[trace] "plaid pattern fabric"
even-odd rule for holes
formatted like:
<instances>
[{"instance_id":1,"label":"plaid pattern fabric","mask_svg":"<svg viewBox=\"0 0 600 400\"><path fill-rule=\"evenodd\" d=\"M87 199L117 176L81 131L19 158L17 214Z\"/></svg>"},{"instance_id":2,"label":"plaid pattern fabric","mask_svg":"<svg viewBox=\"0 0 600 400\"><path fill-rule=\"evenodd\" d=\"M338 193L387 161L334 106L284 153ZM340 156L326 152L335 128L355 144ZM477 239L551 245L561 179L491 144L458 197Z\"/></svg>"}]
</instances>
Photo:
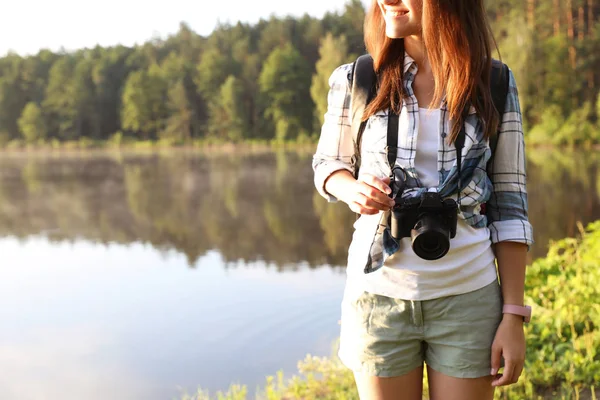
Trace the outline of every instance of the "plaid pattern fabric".
<instances>
[{"instance_id":1,"label":"plaid pattern fabric","mask_svg":"<svg viewBox=\"0 0 600 400\"><path fill-rule=\"evenodd\" d=\"M510 75L509 90L494 159L491 171L486 171L491 152L488 141L484 139L481 121L472 107L464 123L466 137L462 155L460 190L455 147L447 143L446 138L451 131L451 124L446 103L442 101L439 131L438 160L439 186L434 188L423 187L415 168L415 160L419 120L419 107L411 85L417 73L417 65L411 57L406 54L404 66L404 85L407 93L399 119L398 149L396 164L407 172L406 186L403 197L417 196L426 191L437 191L445 198L452 198L461 204L459 217L475 228L489 227L492 242L509 241L521 242L529 245L533 243L532 227L528 221L524 141L517 87L511 70ZM351 105L351 88L350 84L352 64L346 64L337 68L332 74L329 81L328 107L316 153L313 158L315 185L320 194L331 202L338 201L324 190L324 181L335 171L343 169L353 172L351 161L354 150L350 119ZM388 232L379 228L380 217L361 216L365 221L355 224L356 231L351 248L356 258L362 260L370 271L380 268L387 257L398 250L398 245ZM390 176L391 170L386 157L388 110L382 110L369 118L362 138L361 149L362 162L359 177L369 174L382 178ZM481 205L486 202L486 215L481 214Z\"/></svg>"}]
</instances>

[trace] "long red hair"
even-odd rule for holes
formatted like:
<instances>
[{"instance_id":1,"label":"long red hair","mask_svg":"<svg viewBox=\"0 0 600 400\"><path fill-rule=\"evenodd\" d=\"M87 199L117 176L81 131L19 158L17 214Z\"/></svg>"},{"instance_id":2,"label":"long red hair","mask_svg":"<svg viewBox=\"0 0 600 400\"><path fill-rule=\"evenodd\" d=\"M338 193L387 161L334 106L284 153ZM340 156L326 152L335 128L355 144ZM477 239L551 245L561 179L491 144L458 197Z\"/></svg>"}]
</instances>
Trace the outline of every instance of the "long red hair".
<instances>
[{"instance_id":1,"label":"long red hair","mask_svg":"<svg viewBox=\"0 0 600 400\"><path fill-rule=\"evenodd\" d=\"M423 28L423 38L435 81L435 88L432 104L439 104L445 93L449 117L454 123L448 139L450 143L454 142L464 122L466 106L473 105L484 124L485 138L489 137L498 127L499 117L492 100L490 89L490 76L492 57L492 48L497 48L487 17L483 0L423 0L422 24ZM365 119L378 111L390 108L398 114L401 110L404 94L403 77L404 56L405 52L403 39L391 39L386 36L384 18L376 0L374 0L365 18L364 34L367 51L373 57L375 70L378 75L378 93L366 109Z\"/></svg>"}]
</instances>

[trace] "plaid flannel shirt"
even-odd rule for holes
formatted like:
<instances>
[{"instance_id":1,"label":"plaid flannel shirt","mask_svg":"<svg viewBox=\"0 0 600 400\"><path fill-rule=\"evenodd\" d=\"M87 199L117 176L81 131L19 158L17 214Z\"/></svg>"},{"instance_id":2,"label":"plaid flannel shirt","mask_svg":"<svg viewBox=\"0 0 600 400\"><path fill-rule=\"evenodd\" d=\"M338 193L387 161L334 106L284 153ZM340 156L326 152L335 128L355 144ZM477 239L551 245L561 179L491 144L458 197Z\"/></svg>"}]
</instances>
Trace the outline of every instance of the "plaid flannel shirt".
<instances>
[{"instance_id":1,"label":"plaid flannel shirt","mask_svg":"<svg viewBox=\"0 0 600 400\"><path fill-rule=\"evenodd\" d=\"M425 191L438 191L444 198L449 197L460 202L459 218L475 228L489 227L492 243L507 241L521 242L531 246L533 242L533 230L528 220L524 140L520 108L515 78L510 70L509 90L491 171L486 170L491 153L488 140L484 139L483 125L472 106L465 122L465 143L462 154L461 177L461 189L458 190L458 173L456 165L456 149L445 140L451 129L445 98L442 102L439 132L438 159L439 187L433 188L424 188L415 169L415 159L419 121L419 107L411 85L417 73L417 65L411 57L406 54L404 65L404 83L406 94L399 120L398 149L396 164L407 172L406 188L403 196L416 196ZM338 200L325 191L324 183L333 172L344 169L354 173L351 160L355 151L351 129L351 78L352 64L346 64L335 69L329 80L328 106L317 149L313 159L315 185L320 194L332 203ZM380 215L362 215L354 225L355 231L349 251L349 263L358 263L372 271L381 267L387 257L398 250L398 244L389 234L389 230L382 231L379 227ZM361 144L361 165L359 176L370 174L382 178L390 176L391 169L386 157L388 110L382 110L370 117L367 122ZM481 213L484 202L487 206L485 215Z\"/></svg>"}]
</instances>

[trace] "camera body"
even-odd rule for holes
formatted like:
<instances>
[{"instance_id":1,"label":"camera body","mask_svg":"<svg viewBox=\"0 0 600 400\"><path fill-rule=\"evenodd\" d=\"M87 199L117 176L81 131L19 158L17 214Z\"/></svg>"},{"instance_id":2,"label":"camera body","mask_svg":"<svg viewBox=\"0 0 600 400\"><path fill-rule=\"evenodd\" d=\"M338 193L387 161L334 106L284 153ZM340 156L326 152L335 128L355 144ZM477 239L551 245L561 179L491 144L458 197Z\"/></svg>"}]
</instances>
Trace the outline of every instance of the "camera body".
<instances>
[{"instance_id":1,"label":"camera body","mask_svg":"<svg viewBox=\"0 0 600 400\"><path fill-rule=\"evenodd\" d=\"M391 235L398 241L405 237L411 237L413 251L420 257L427 260L436 260L446 255L450 247L450 239L456 236L458 205L453 199L443 199L437 192L425 192L421 196L397 200L391 214Z\"/></svg>"}]
</instances>

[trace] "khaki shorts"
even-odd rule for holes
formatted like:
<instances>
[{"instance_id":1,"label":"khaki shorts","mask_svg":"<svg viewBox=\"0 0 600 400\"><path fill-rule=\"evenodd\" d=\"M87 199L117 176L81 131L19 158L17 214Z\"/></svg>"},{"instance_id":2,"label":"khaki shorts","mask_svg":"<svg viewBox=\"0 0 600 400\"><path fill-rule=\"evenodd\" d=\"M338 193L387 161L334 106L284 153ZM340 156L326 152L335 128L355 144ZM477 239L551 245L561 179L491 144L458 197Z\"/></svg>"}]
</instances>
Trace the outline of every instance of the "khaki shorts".
<instances>
[{"instance_id":1,"label":"khaki shorts","mask_svg":"<svg viewBox=\"0 0 600 400\"><path fill-rule=\"evenodd\" d=\"M498 326L502 318L502 296L498 281L475 291L463 294L425 301L407 301L364 292L354 299L343 298L342 308L339 356L343 364L354 371L381 377L390 377L403 375L426 363L431 368L446 375L459 378L476 378L490 375L491 363L491 346Z\"/></svg>"}]
</instances>

